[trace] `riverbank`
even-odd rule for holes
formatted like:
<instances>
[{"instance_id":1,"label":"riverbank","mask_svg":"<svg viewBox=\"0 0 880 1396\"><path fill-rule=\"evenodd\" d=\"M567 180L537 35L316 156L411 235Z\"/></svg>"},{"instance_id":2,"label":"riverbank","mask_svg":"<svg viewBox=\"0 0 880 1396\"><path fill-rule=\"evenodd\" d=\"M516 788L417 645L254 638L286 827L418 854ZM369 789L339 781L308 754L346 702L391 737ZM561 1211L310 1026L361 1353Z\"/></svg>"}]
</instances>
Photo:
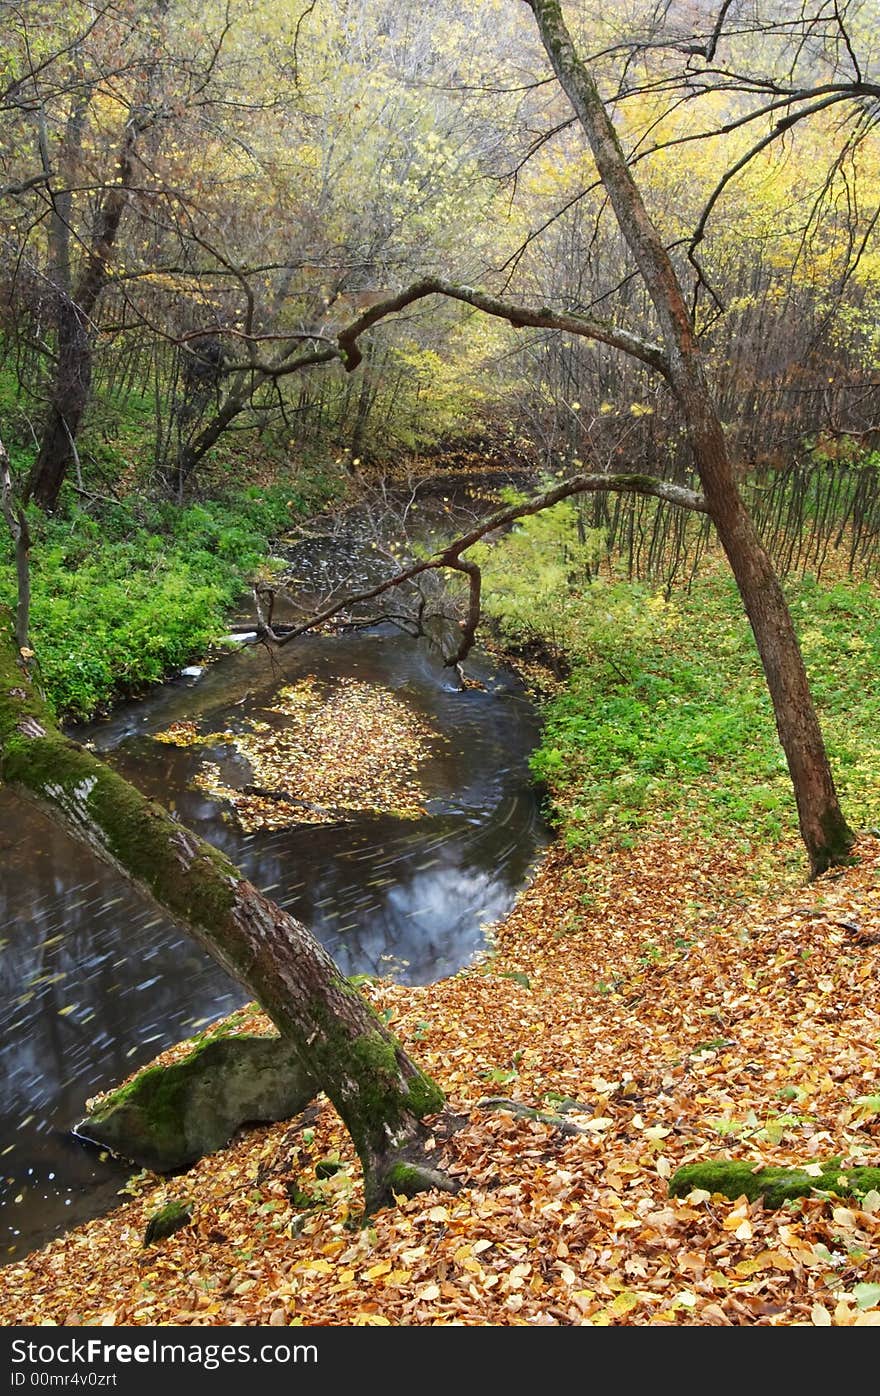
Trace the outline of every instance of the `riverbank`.
<instances>
[{"instance_id":1,"label":"riverbank","mask_svg":"<svg viewBox=\"0 0 880 1396\"><path fill-rule=\"evenodd\" d=\"M879 1323L880 1197L857 1204L816 1197L775 1210L701 1193L670 1199L667 1179L683 1163L725 1155L759 1165L824 1161L878 1163L876 1049L880 1019L870 988L880 968L880 840L862 840L857 866L778 896L743 901L750 870L739 847L708 849L674 834L616 853L601 864L555 848L497 935L493 953L453 978L420 989L374 983L366 989L414 1056L435 1076L466 1123L437 1153L463 1185L458 1196L424 1195L378 1214L363 1231L348 1226L360 1207L358 1168L337 1117L323 1100L293 1121L247 1132L233 1146L174 1179L143 1175L122 1207L5 1269L1 1315L4 1324L476 1324L858 1325ZM564 1096L578 1101L584 1133L568 1139L551 1126L476 1105L486 1095L503 1095L551 1111ZM192 1202L193 1222L157 1246L142 1246L147 1218L171 1198Z\"/></svg>"},{"instance_id":2,"label":"riverbank","mask_svg":"<svg viewBox=\"0 0 880 1396\"><path fill-rule=\"evenodd\" d=\"M346 974L390 975L417 984L452 974L484 946L482 924L505 915L545 839L526 761L538 738L536 717L512 676L475 657L470 671L481 685L461 695L436 657L394 627L305 636L278 651L242 644L196 677L176 677L77 733L116 769L221 850L255 883L312 929ZM109 1208L131 1170L75 1143L70 1134L89 1097L119 1081L166 1046L190 1036L243 1002L242 989L206 954L121 879L8 791L0 792L0 989L7 1008L0 1037L0 1260L9 1261ZM328 518L309 526L307 547L297 545L295 575L323 588L336 561L347 570L377 566L352 510L348 510L342 539Z\"/></svg>"},{"instance_id":3,"label":"riverbank","mask_svg":"<svg viewBox=\"0 0 880 1396\"><path fill-rule=\"evenodd\" d=\"M216 489L213 496L185 506L145 497L103 501L88 508L70 503L62 515L50 519L31 509L32 555L31 637L54 707L67 721L85 721L134 696L203 656L226 634L228 613L259 569L271 566L270 548L276 538L345 490L341 478L330 468L277 474L263 483ZM4 529L0 534L0 602L15 604L15 578L10 541Z\"/></svg>"},{"instance_id":4,"label":"riverbank","mask_svg":"<svg viewBox=\"0 0 880 1396\"><path fill-rule=\"evenodd\" d=\"M419 1197L352 1230L361 1205L357 1166L332 1110L320 1102L296 1121L253 1132L179 1179L140 1178L131 1203L4 1270L3 1322L108 1323L828 1324L877 1323L878 1197L854 1205L818 1197L773 1212L704 1194L672 1201L667 1182L683 1163L725 1155L752 1164L878 1163L875 1061L880 1022L868 988L876 979L880 925L878 840L863 839L858 866L808 887L802 882L803 854L778 811L784 801L778 754L764 743L770 717L754 696L755 664L730 619L729 591L709 589L669 610L637 611L645 592L633 587L603 624L594 656L576 656L575 681L558 697L539 757L570 845L554 849L483 957L469 969L422 989L375 982L366 989L415 1058L435 1076L466 1123L437 1153L464 1186L458 1197ZM849 590L809 601L824 623L806 632L824 699L849 744L837 757L850 806L868 810L877 799L868 715L876 613ZM491 1094L550 1112L573 1100L578 1135L477 1104ZM142 1247L147 1219L171 1199L192 1204L192 1222L158 1247ZM676 747L664 736L657 710L664 705L690 724ZM773 801L743 802L763 774ZM583 753L614 766L592 781ZM598 810L583 802L609 794L615 803Z\"/></svg>"}]
</instances>

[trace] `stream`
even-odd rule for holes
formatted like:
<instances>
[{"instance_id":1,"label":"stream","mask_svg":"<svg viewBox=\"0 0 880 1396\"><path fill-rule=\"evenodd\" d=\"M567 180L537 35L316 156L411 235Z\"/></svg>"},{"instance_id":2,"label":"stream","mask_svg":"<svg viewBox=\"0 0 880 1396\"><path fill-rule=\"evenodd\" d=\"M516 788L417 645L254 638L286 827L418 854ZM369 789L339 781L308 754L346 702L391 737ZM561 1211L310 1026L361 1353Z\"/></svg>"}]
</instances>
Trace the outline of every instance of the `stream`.
<instances>
[{"instance_id":1,"label":"stream","mask_svg":"<svg viewBox=\"0 0 880 1396\"><path fill-rule=\"evenodd\" d=\"M179 677L76 733L129 779L226 852L258 887L310 926L347 974L366 973L417 985L446 977L473 960L486 946L486 926L505 915L547 838L526 761L537 740L538 720L517 679L477 650L467 663L468 675L482 686L460 691L432 647L385 622L344 633L304 635L276 652L246 644L190 677ZM211 958L107 867L7 790L0 795L0 1263L14 1260L68 1228L112 1208L133 1168L78 1140L72 1132L87 1100L157 1054L246 1002L248 996ZM239 732L274 712L278 693L307 683L328 703L348 685L368 685L388 704L401 705L431 737L418 768L423 816L363 811L343 821L243 832L228 803L191 783L207 760L231 785L247 779L247 767L226 740L211 744L210 733ZM291 546L286 554L304 592L322 593L341 577L367 584L380 573L369 529L355 511L347 528ZM199 746L171 746L155 736L184 721L208 736ZM436 495L417 528L416 534L430 541L449 502Z\"/></svg>"}]
</instances>

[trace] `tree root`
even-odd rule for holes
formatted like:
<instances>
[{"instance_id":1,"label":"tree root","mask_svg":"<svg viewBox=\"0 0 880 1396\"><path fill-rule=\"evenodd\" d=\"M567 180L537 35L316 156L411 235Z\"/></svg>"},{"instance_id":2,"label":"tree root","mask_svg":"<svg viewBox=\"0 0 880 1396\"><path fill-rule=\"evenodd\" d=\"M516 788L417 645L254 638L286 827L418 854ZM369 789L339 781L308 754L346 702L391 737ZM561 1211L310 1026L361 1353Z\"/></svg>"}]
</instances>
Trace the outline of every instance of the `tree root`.
<instances>
[{"instance_id":1,"label":"tree root","mask_svg":"<svg viewBox=\"0 0 880 1396\"><path fill-rule=\"evenodd\" d=\"M745 1195L750 1201L761 1199L765 1207L775 1210L788 1200L828 1193L841 1197L863 1198L870 1191L880 1192L880 1168L860 1166L842 1167L839 1160L798 1167L757 1167L749 1162L722 1160L712 1160L680 1167L668 1182L671 1196L686 1196L695 1189L703 1189L711 1193L718 1193L733 1200Z\"/></svg>"},{"instance_id":2,"label":"tree root","mask_svg":"<svg viewBox=\"0 0 880 1396\"><path fill-rule=\"evenodd\" d=\"M589 1134L590 1130L557 1113L541 1111L522 1102L500 1097L483 1097L476 1103L479 1108L505 1111L520 1117L538 1121L554 1128L564 1135L573 1136ZM577 1102L571 1102L568 1108L586 1109Z\"/></svg>"}]
</instances>

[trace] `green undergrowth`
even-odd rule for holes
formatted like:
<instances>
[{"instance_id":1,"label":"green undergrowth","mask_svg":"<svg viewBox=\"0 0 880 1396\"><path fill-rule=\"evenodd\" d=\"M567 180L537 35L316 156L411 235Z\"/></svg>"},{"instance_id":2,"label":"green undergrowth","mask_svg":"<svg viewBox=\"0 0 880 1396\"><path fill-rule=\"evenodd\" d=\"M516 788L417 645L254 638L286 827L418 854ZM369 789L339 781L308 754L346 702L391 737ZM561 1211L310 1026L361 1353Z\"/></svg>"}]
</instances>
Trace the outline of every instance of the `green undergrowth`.
<instances>
[{"instance_id":1,"label":"green undergrowth","mask_svg":"<svg viewBox=\"0 0 880 1396\"><path fill-rule=\"evenodd\" d=\"M329 476L315 474L266 486L245 486L185 507L141 499L91 506L90 512L69 503L64 514L48 520L32 508L32 638L55 709L67 719L85 719L107 709L114 702L137 693L200 656L225 631L224 615L265 559L272 539L328 497L333 485ZM14 603L15 587L10 544L5 532L0 537L0 601Z\"/></svg>"},{"instance_id":2,"label":"green undergrowth","mask_svg":"<svg viewBox=\"0 0 880 1396\"><path fill-rule=\"evenodd\" d=\"M532 760L534 774L547 787L553 816L571 847L589 848L605 841L630 847L647 831L691 829L705 839L735 840L759 857L780 845L799 858L795 802L755 646L735 585L719 561L712 561L691 586L666 599L648 586L605 578L588 581L573 542L570 517L561 519L556 536L567 558L567 581L548 596L546 582L532 575L520 541L512 562L499 547L486 560L486 602L510 643L540 642L564 657L570 672L564 687L546 706L542 741ZM828 585L807 577L786 585L844 807L851 824L860 829L880 820L880 588L843 579Z\"/></svg>"}]
</instances>

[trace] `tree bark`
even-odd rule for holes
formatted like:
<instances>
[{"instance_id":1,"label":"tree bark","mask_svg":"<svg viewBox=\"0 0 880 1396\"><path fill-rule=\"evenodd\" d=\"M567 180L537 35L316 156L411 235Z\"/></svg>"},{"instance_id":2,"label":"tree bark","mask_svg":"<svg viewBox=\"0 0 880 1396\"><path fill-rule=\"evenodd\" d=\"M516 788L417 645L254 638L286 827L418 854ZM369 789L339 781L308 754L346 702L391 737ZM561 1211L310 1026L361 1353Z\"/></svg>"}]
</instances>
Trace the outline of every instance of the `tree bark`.
<instances>
[{"instance_id":1,"label":"tree bark","mask_svg":"<svg viewBox=\"0 0 880 1396\"><path fill-rule=\"evenodd\" d=\"M310 350L293 359L289 352L281 354L275 362L255 362L251 365L235 364L225 370L235 375L225 398L212 418L199 430L194 438L181 446L176 457L177 490L180 495L199 464L237 417L247 410L257 390L266 383L287 377L310 367L327 364L340 358L340 353L335 347Z\"/></svg>"},{"instance_id":2,"label":"tree bark","mask_svg":"<svg viewBox=\"0 0 880 1396\"><path fill-rule=\"evenodd\" d=\"M583 128L619 226L647 288L662 331L669 382L681 408L708 509L738 586L765 672L778 731L795 791L800 829L814 875L847 860L855 839L842 814L790 611L778 579L742 499L730 463L723 430L705 374L700 349L678 277L658 231L645 206L593 78L575 50L558 0L526 0L535 15L540 36L553 68Z\"/></svg>"},{"instance_id":3,"label":"tree bark","mask_svg":"<svg viewBox=\"0 0 880 1396\"><path fill-rule=\"evenodd\" d=\"M58 310L57 347L58 351L50 402L41 435L39 450L28 479L27 493L47 514L55 510L60 492L73 458L73 447L91 391L93 349L86 322L78 306L66 301Z\"/></svg>"},{"instance_id":4,"label":"tree bark","mask_svg":"<svg viewBox=\"0 0 880 1396\"><path fill-rule=\"evenodd\" d=\"M31 590L29 556L31 542L29 525L25 511L16 504L9 459L4 443L0 439L0 510L3 514L14 545L18 599L15 616L15 638L20 650L28 649Z\"/></svg>"},{"instance_id":5,"label":"tree bark","mask_svg":"<svg viewBox=\"0 0 880 1396\"><path fill-rule=\"evenodd\" d=\"M40 441L40 447L29 476L26 498L31 498L46 512L54 511L74 453L74 444L90 397L94 348L92 318L108 279L111 258L134 178L137 141L149 123L147 118L132 116L127 126L117 162L115 180L105 191L96 219L85 265L74 290L70 290L69 251L70 230L66 223L55 235L65 252L59 266L65 270L57 289L57 358L49 406Z\"/></svg>"},{"instance_id":6,"label":"tree bark","mask_svg":"<svg viewBox=\"0 0 880 1396\"><path fill-rule=\"evenodd\" d=\"M306 927L261 894L220 851L180 824L87 750L62 735L14 643L9 610L0 607L0 779L45 810L60 825L118 871L194 937L258 1000L309 1075L327 1093L348 1128L363 1166L367 1211L391 1201L394 1195L445 1184L425 1163L422 1146L427 1133L421 1119L442 1109L442 1090L411 1061L361 994L353 987Z\"/></svg>"}]
</instances>

